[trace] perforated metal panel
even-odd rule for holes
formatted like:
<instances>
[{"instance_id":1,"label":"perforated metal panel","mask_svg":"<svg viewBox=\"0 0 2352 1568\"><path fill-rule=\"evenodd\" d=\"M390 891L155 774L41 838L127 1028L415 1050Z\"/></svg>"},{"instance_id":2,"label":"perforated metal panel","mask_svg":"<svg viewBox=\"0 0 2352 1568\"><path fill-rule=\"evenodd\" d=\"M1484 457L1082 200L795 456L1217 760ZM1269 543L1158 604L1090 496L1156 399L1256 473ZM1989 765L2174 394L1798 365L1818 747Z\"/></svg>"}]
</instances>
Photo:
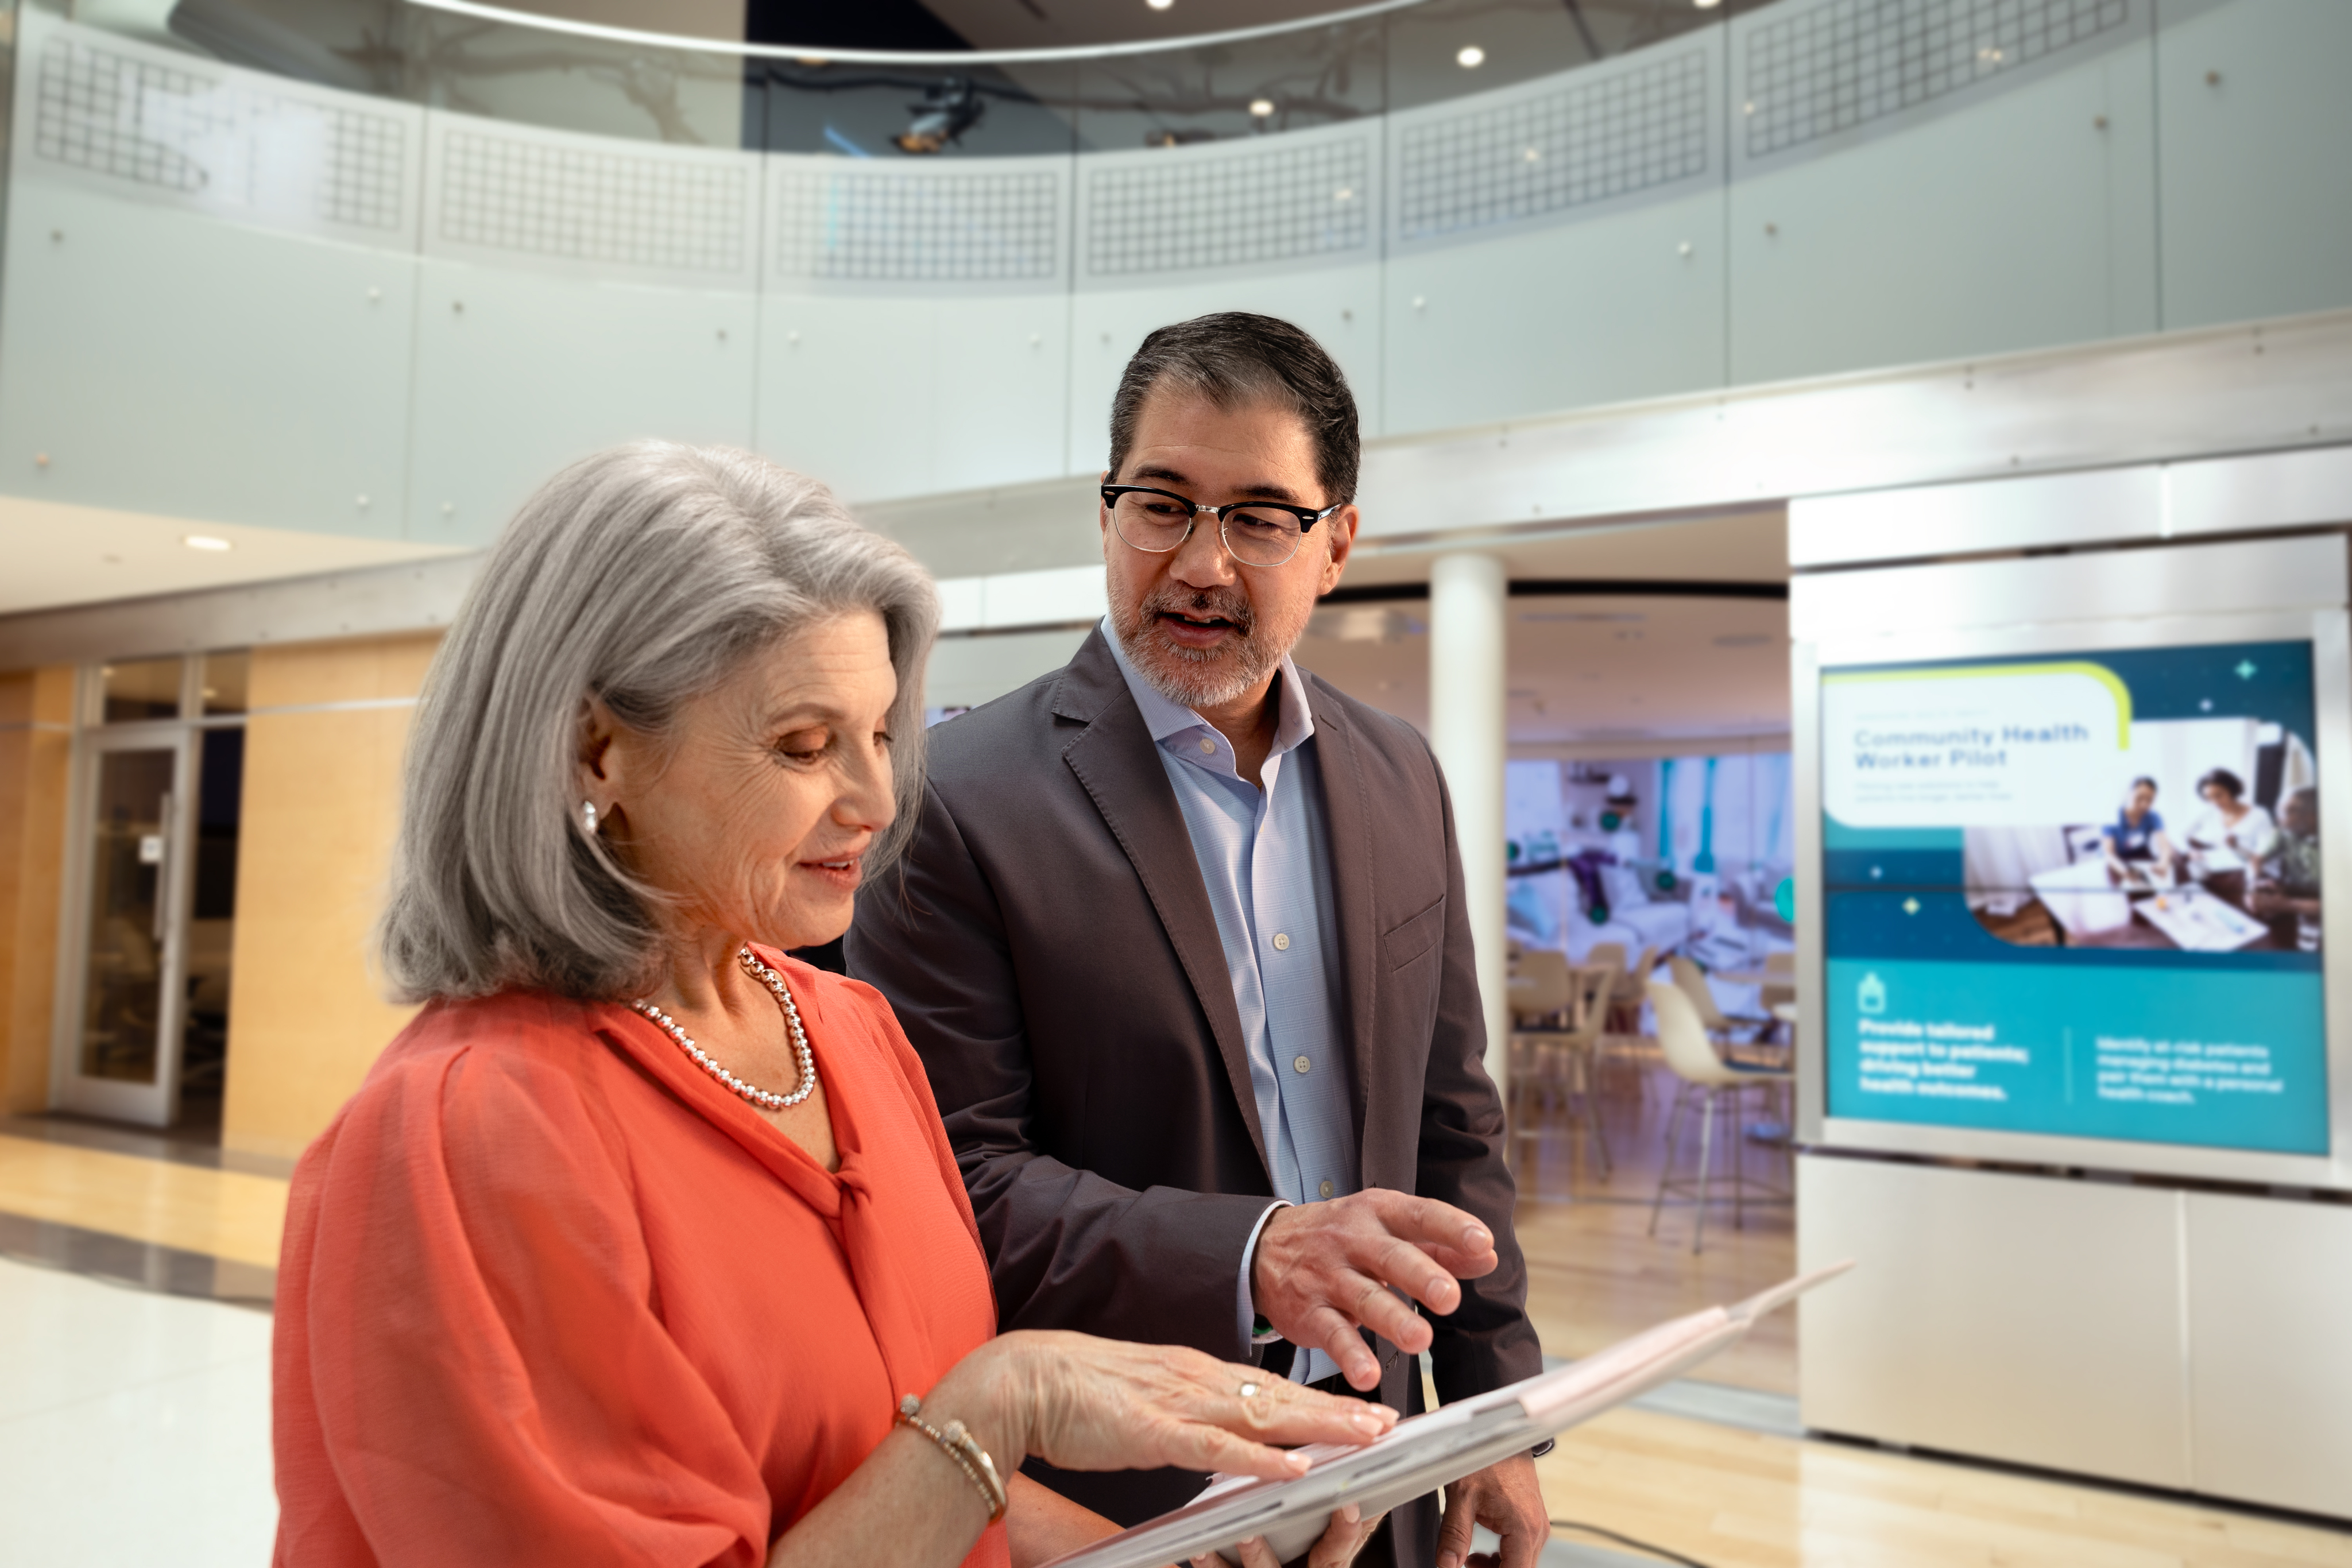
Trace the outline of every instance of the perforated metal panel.
<instances>
[{"instance_id":1,"label":"perforated metal panel","mask_svg":"<svg viewBox=\"0 0 2352 1568\"><path fill-rule=\"evenodd\" d=\"M1531 218L1640 192L1705 172L1707 166L1708 54L1693 49L1643 67L1609 73L1601 78L1412 125L1397 133L1399 236L1409 239Z\"/></svg>"},{"instance_id":2,"label":"perforated metal panel","mask_svg":"<svg viewBox=\"0 0 2352 1568\"><path fill-rule=\"evenodd\" d=\"M403 225L409 126L397 115L276 92L236 73L167 63L142 51L96 42L79 30L55 32L39 42L34 82L32 153L37 160L80 173L201 200L208 205L384 232Z\"/></svg>"},{"instance_id":3,"label":"perforated metal panel","mask_svg":"<svg viewBox=\"0 0 2352 1568\"><path fill-rule=\"evenodd\" d=\"M1086 261L1088 272L1098 277L1273 263L1368 249L1374 235L1373 137L1361 132L1297 141L1234 156L1174 149L1087 171Z\"/></svg>"},{"instance_id":4,"label":"perforated metal panel","mask_svg":"<svg viewBox=\"0 0 2352 1568\"><path fill-rule=\"evenodd\" d=\"M1746 40L1746 99L1738 108L1748 157L1780 152L1931 101L2124 26L2130 18L2130 0L1832 0L1757 23Z\"/></svg>"},{"instance_id":5,"label":"perforated metal panel","mask_svg":"<svg viewBox=\"0 0 2352 1568\"><path fill-rule=\"evenodd\" d=\"M775 273L781 277L849 281L1050 282L1060 275L1059 248L1065 199L1061 174L1043 169L977 170L950 166L913 174L842 167L838 160L780 162L775 180Z\"/></svg>"},{"instance_id":6,"label":"perforated metal panel","mask_svg":"<svg viewBox=\"0 0 2352 1568\"><path fill-rule=\"evenodd\" d=\"M741 273L748 264L752 229L753 158L686 159L572 145L546 134L451 128L442 141L433 215L434 238L457 245L543 257L723 277Z\"/></svg>"}]
</instances>

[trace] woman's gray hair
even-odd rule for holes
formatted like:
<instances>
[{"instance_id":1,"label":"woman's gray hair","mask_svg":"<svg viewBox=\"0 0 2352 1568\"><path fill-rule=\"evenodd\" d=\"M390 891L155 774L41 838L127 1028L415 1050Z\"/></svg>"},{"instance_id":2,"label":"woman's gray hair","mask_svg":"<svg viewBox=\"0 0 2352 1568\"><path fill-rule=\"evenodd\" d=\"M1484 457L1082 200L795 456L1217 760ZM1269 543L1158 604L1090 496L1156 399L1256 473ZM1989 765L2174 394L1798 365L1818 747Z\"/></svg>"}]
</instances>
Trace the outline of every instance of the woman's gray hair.
<instances>
[{"instance_id":1,"label":"woman's gray hair","mask_svg":"<svg viewBox=\"0 0 2352 1568\"><path fill-rule=\"evenodd\" d=\"M527 500L490 552L427 674L406 758L402 816L378 943L384 973L401 1000L477 996L515 986L596 999L627 996L646 983L659 961L653 891L630 875L583 826L576 789L584 717L593 696L629 728L661 740L686 702L719 685L749 655L820 620L852 610L880 613L898 687L890 716L897 819L865 861L870 876L888 864L911 835L922 793L923 671L939 618L931 579L904 549L856 525L823 485L741 451L643 442L575 462Z\"/></svg>"}]
</instances>

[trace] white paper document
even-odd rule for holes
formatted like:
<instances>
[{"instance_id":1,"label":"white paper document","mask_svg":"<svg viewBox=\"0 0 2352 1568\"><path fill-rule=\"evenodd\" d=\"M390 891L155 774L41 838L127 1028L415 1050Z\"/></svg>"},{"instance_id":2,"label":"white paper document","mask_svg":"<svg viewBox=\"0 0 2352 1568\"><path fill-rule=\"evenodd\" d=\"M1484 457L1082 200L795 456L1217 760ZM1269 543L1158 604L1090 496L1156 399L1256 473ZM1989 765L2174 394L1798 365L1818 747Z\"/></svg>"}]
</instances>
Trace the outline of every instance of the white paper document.
<instances>
[{"instance_id":1,"label":"white paper document","mask_svg":"<svg viewBox=\"0 0 2352 1568\"><path fill-rule=\"evenodd\" d=\"M2140 901L2135 907L2137 914L2187 951L2217 952L2233 951L2268 936L2269 926L2201 888L2189 887Z\"/></svg>"},{"instance_id":2,"label":"white paper document","mask_svg":"<svg viewBox=\"0 0 2352 1568\"><path fill-rule=\"evenodd\" d=\"M1166 1568L1209 1551L1227 1552L1246 1536L1262 1536L1283 1562L1301 1555L1322 1533L1336 1509L1354 1501L1368 1519L1535 1445L1676 1376L1743 1339L1757 1319L1853 1266L1849 1261L1801 1276L1729 1307L1718 1306L1664 1323L1571 1364L1401 1423L1383 1437L1366 1446L1317 1445L1302 1449L1315 1462L1306 1475L1285 1480L1220 1477L1189 1505L1057 1559L1045 1568Z\"/></svg>"}]
</instances>

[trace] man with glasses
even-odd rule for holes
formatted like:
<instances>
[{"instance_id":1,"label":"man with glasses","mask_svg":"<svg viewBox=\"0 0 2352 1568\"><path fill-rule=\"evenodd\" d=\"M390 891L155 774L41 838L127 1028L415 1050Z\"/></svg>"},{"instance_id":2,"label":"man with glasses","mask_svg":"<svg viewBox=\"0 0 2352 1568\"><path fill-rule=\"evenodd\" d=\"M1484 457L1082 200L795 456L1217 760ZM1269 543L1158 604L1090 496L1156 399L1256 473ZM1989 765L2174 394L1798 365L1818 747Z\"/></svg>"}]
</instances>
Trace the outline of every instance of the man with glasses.
<instances>
[{"instance_id":1,"label":"man with glasses","mask_svg":"<svg viewBox=\"0 0 2352 1568\"><path fill-rule=\"evenodd\" d=\"M1228 312L1156 330L1129 361L1116 394L1098 511L1110 612L1066 667L930 733L929 790L908 861L862 892L847 963L887 997L925 1063L976 1211L1005 1328L1058 1328L1181 1344L1418 1412L1424 1349L1442 1400L1466 1397L1538 1372L1495 1085L1489 1081L1460 867L1444 781L1418 732L1297 671L1289 656L1319 598L1339 581L1357 532L1358 415L1342 374L1311 336L1273 318ZM1530 1458L1515 1458L1459 1483L1397 1511L1364 1545L1362 1561L1461 1568L1475 1521L1503 1536L1502 1568L1532 1568L1549 1529ZM1182 1505L1203 1478L1168 1472L1039 1479L1124 1524ZM1341 1562L1359 1542L1337 1521L1315 1560Z\"/></svg>"}]
</instances>

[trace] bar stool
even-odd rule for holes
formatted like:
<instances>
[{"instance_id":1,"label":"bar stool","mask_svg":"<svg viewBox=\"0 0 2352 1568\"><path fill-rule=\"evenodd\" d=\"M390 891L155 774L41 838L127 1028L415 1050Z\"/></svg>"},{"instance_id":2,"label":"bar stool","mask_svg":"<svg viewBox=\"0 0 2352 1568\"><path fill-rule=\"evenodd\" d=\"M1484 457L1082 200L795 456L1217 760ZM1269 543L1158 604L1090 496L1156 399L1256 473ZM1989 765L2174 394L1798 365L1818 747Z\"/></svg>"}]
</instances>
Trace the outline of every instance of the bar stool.
<instances>
[{"instance_id":1,"label":"bar stool","mask_svg":"<svg viewBox=\"0 0 2352 1568\"><path fill-rule=\"evenodd\" d=\"M1702 1251L1706 1206L1716 1188L1727 1186L1734 1205L1735 1228L1744 1227L1744 1199L1751 1188L1767 1197L1786 1197L1786 1191L1748 1177L1744 1171L1743 1106L1747 1092L1794 1082L1789 1071L1728 1065L1716 1053L1696 1005L1680 986L1653 980L1647 986L1663 1055L1679 1082L1665 1128L1666 1150L1648 1231L1653 1237L1668 1192L1689 1194L1696 1208L1692 1253ZM1696 1180L1674 1179L1685 1110L1694 1110L1699 1121L1699 1162ZM1717 1121L1727 1116L1732 1173L1727 1177L1712 1172Z\"/></svg>"}]
</instances>

